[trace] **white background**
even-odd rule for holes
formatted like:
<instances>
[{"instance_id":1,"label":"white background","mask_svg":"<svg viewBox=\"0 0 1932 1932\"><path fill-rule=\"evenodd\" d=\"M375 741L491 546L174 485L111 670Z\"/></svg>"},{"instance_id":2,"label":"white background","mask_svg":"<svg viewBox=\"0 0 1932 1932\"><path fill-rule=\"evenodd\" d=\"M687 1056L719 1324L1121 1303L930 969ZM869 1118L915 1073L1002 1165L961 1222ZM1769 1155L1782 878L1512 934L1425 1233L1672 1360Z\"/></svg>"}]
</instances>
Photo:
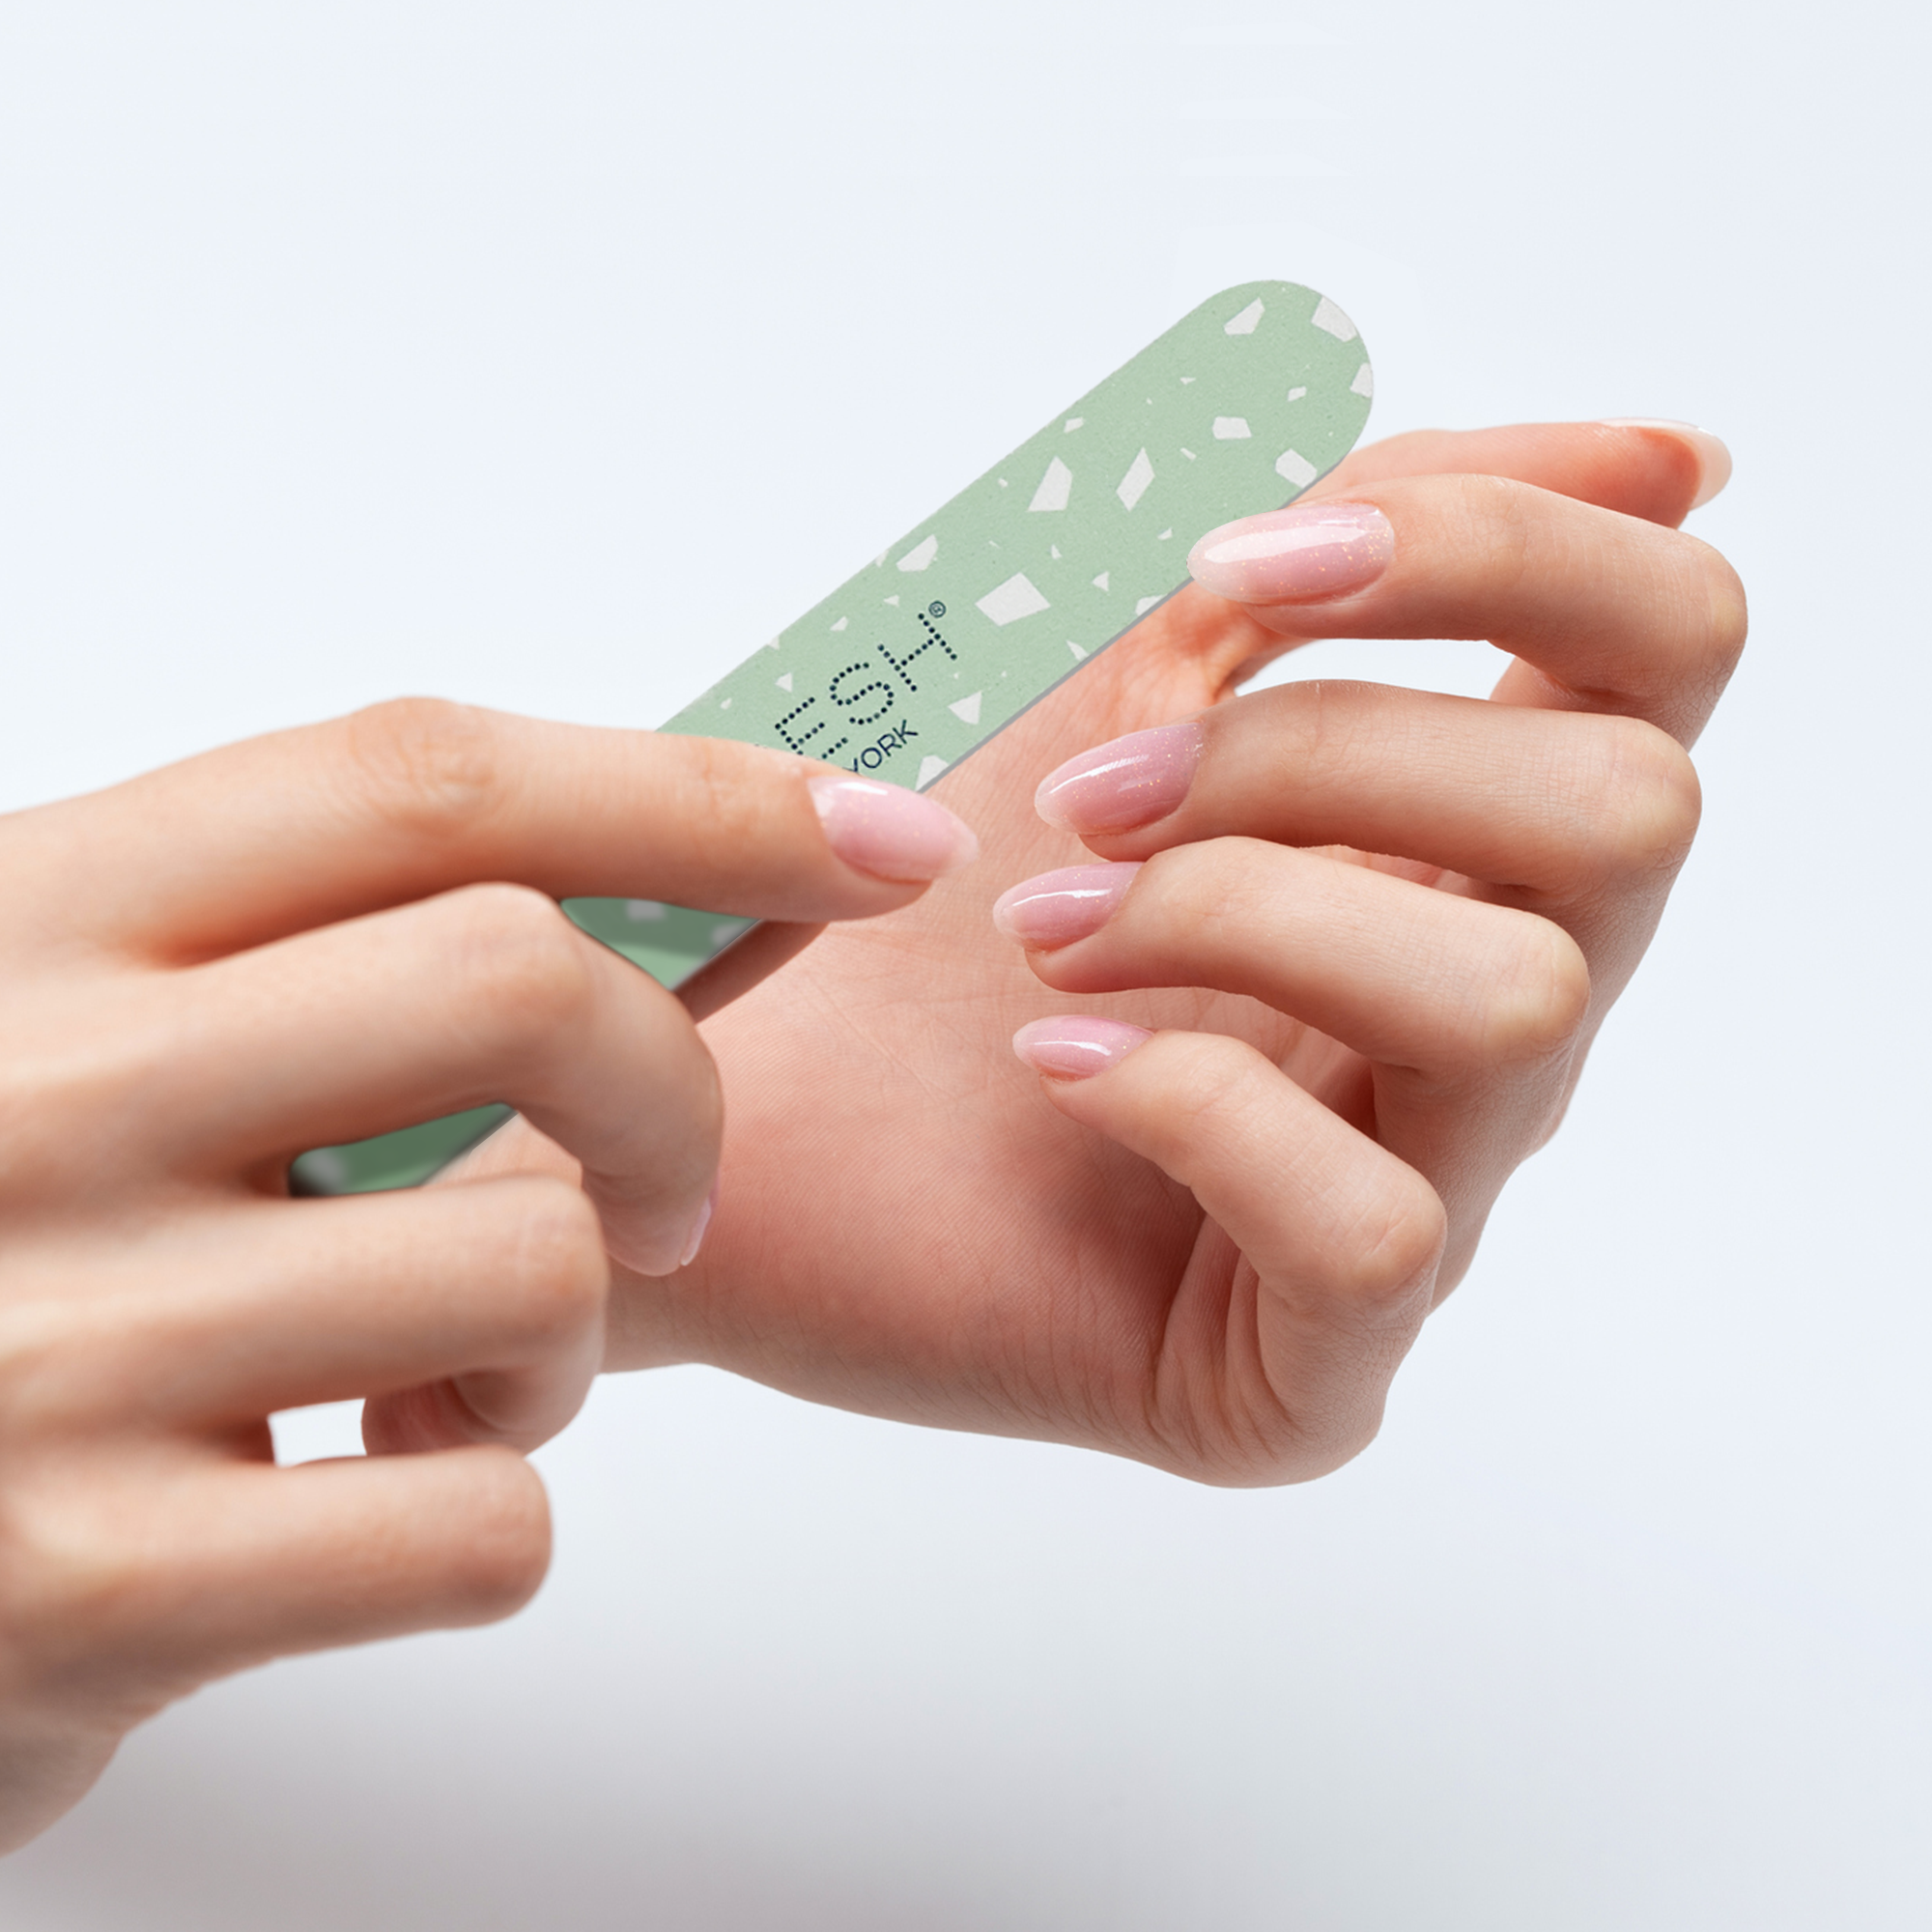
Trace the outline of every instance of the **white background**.
<instances>
[{"instance_id":1,"label":"white background","mask_svg":"<svg viewBox=\"0 0 1932 1932\"><path fill-rule=\"evenodd\" d=\"M1932 1921L1925 1133L1926 15L1921 8L1408 0L1214 11L1194 0L980 0L980 5L233 4L0 6L0 804L53 798L218 741L413 689L588 721L655 723L1213 287L1255 273L1318 283L1361 323L1379 375L1374 429L1641 412L1700 420L1731 440L1738 480L1693 526L1734 556L1754 597L1754 648L1702 752L1707 827L1650 962L1605 1037L1570 1127L1514 1184L1477 1268L1404 1371L1381 1442L1313 1489L1223 1494L1081 1452L931 1434L815 1410L705 1371L613 1380L542 1461L560 1524L553 1580L512 1625L282 1665L210 1690L134 1737L91 1801L0 1872L8 1932L839 1928L839 1932L1566 1932L1921 1926ZM1475 689L1485 646L1322 647L1321 668ZM292 1454L342 1443L339 1411L286 1429Z\"/></svg>"}]
</instances>

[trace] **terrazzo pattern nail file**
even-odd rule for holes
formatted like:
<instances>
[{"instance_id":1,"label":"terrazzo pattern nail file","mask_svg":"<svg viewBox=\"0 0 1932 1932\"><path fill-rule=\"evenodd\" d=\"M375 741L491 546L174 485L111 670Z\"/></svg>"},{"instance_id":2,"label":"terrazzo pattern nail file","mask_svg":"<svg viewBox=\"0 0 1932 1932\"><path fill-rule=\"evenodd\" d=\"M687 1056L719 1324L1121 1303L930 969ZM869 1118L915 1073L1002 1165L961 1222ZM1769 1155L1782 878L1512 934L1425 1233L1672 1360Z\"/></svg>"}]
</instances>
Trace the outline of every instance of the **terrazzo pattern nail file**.
<instances>
[{"instance_id":1,"label":"terrazzo pattern nail file","mask_svg":"<svg viewBox=\"0 0 1932 1932\"><path fill-rule=\"evenodd\" d=\"M985 743L1183 584L1191 544L1216 525L1290 502L1344 458L1365 427L1373 392L1372 371L1354 325L1327 297L1291 282L1242 284L1209 299L1067 409L674 717L664 729L786 750L923 790ZM563 908L580 926L674 988L754 923L639 900L572 899ZM491 1108L347 1148L320 1150L297 1163L298 1184L326 1193L410 1184L489 1129L504 1111Z\"/></svg>"}]
</instances>

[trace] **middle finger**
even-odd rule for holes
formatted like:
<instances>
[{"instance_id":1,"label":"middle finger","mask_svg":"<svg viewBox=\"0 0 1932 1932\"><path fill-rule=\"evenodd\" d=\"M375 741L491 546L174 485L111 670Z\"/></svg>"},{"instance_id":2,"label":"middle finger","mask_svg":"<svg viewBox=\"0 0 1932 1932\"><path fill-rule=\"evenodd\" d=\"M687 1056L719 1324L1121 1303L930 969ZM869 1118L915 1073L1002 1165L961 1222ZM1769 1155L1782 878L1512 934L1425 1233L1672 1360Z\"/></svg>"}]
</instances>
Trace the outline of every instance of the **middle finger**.
<instances>
[{"instance_id":1,"label":"middle finger","mask_svg":"<svg viewBox=\"0 0 1932 1932\"><path fill-rule=\"evenodd\" d=\"M1218 705L1197 719L1119 739L1068 761L1040 784L1038 810L1108 859L1134 860L1195 841L1236 835L1300 846L1348 846L1470 881L1475 894L1556 919L1579 941L1605 983L1620 983L1632 935L1647 931L1695 834L1700 800L1694 767L1676 740L1636 719L1548 711L1377 685L1322 682L1283 686Z\"/></svg>"}]
</instances>

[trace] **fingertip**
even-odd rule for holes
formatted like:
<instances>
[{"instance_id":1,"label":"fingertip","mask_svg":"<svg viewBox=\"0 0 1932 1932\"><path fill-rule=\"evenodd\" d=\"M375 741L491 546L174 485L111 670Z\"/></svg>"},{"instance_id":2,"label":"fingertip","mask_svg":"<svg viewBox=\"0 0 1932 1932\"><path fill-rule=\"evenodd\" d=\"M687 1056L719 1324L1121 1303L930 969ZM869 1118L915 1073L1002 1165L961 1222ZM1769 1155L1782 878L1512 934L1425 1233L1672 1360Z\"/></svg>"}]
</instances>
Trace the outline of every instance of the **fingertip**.
<instances>
[{"instance_id":1,"label":"fingertip","mask_svg":"<svg viewBox=\"0 0 1932 1932\"><path fill-rule=\"evenodd\" d=\"M1667 434L1690 447L1697 461L1699 480L1688 509L1694 510L1709 502L1726 487L1733 473L1733 459L1727 445L1716 435L1689 422L1660 418L1603 418L1605 427L1650 430Z\"/></svg>"},{"instance_id":2,"label":"fingertip","mask_svg":"<svg viewBox=\"0 0 1932 1932\"><path fill-rule=\"evenodd\" d=\"M465 1540L458 1575L452 1579L466 1621L493 1622L514 1614L530 1601L546 1577L553 1551L554 1532L548 1493L540 1476L521 1455L505 1446L480 1445L451 1453L451 1461L461 1460L469 1485L473 1520Z\"/></svg>"},{"instance_id":3,"label":"fingertip","mask_svg":"<svg viewBox=\"0 0 1932 1932\"><path fill-rule=\"evenodd\" d=\"M1324 499L1239 519L1205 534L1190 551L1187 561L1193 579L1211 593L1244 604L1321 603L1352 594L1378 580L1395 556L1395 529L1378 506L1370 502Z\"/></svg>"},{"instance_id":4,"label":"fingertip","mask_svg":"<svg viewBox=\"0 0 1932 1932\"><path fill-rule=\"evenodd\" d=\"M1083 1081L1109 1069L1153 1036L1150 1029L1091 1014L1052 1016L1023 1025L1012 1037L1012 1050L1022 1064L1054 1081Z\"/></svg>"},{"instance_id":5,"label":"fingertip","mask_svg":"<svg viewBox=\"0 0 1932 1932\"><path fill-rule=\"evenodd\" d=\"M851 775L830 773L809 780L809 789L828 843L843 863L874 878L896 884L925 884L964 869L980 856L977 836L966 823L937 801L901 786Z\"/></svg>"}]
</instances>

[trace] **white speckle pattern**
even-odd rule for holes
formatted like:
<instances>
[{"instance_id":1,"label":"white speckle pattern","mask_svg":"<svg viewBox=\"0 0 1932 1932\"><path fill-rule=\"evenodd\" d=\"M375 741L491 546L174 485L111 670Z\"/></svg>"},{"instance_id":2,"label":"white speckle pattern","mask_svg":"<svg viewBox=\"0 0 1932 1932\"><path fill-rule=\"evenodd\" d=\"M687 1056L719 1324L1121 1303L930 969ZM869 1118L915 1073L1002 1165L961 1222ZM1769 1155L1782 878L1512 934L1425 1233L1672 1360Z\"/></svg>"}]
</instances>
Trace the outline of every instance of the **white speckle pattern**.
<instances>
[{"instance_id":1,"label":"white speckle pattern","mask_svg":"<svg viewBox=\"0 0 1932 1932\"><path fill-rule=\"evenodd\" d=\"M1061 512L1066 509L1070 496L1072 473L1065 464L1056 456L1050 462L1029 506L1030 512Z\"/></svg>"},{"instance_id":2,"label":"white speckle pattern","mask_svg":"<svg viewBox=\"0 0 1932 1932\"><path fill-rule=\"evenodd\" d=\"M1365 360L1350 384L1350 392L1366 397L1372 398L1374 393L1374 383L1372 366Z\"/></svg>"},{"instance_id":3,"label":"white speckle pattern","mask_svg":"<svg viewBox=\"0 0 1932 1932\"><path fill-rule=\"evenodd\" d=\"M627 920L638 923L661 922L667 918L667 909L663 903L646 899L627 899L624 908Z\"/></svg>"},{"instance_id":4,"label":"white speckle pattern","mask_svg":"<svg viewBox=\"0 0 1932 1932\"><path fill-rule=\"evenodd\" d=\"M1050 609L1049 602L1023 573L1016 573L977 601L977 607L994 625L1001 627Z\"/></svg>"},{"instance_id":5,"label":"white speckle pattern","mask_svg":"<svg viewBox=\"0 0 1932 1932\"><path fill-rule=\"evenodd\" d=\"M1311 320L1313 326L1329 333L1344 342L1354 340L1359 333L1352 322L1343 310L1326 297L1321 297Z\"/></svg>"},{"instance_id":6,"label":"white speckle pattern","mask_svg":"<svg viewBox=\"0 0 1932 1932\"><path fill-rule=\"evenodd\" d=\"M1372 377L1353 322L1309 288L1259 281L1216 297L1061 417L1063 441L1093 429L1079 467L1048 447L1052 422L992 470L775 639L782 669L761 672L758 654L673 721L670 728L794 749L803 724L811 749L837 744L845 725L854 751L891 723L901 727L861 753L885 777L924 789L1070 671L1077 673L1119 633L1159 611L1184 574L1179 535L1293 499L1342 455L1372 406ZM742 938L749 922L710 911L617 901L605 903L601 929L667 977ZM832 696L866 682L850 672L882 650L893 665L917 652L904 709L860 729ZM903 595L866 589L866 571L918 579ZM1060 660L1046 640L1058 630L1068 657ZM1211 445L1199 451L1177 443L1187 433ZM1061 627L1077 622L1092 643ZM1084 572L1094 599L1078 596Z\"/></svg>"}]
</instances>

